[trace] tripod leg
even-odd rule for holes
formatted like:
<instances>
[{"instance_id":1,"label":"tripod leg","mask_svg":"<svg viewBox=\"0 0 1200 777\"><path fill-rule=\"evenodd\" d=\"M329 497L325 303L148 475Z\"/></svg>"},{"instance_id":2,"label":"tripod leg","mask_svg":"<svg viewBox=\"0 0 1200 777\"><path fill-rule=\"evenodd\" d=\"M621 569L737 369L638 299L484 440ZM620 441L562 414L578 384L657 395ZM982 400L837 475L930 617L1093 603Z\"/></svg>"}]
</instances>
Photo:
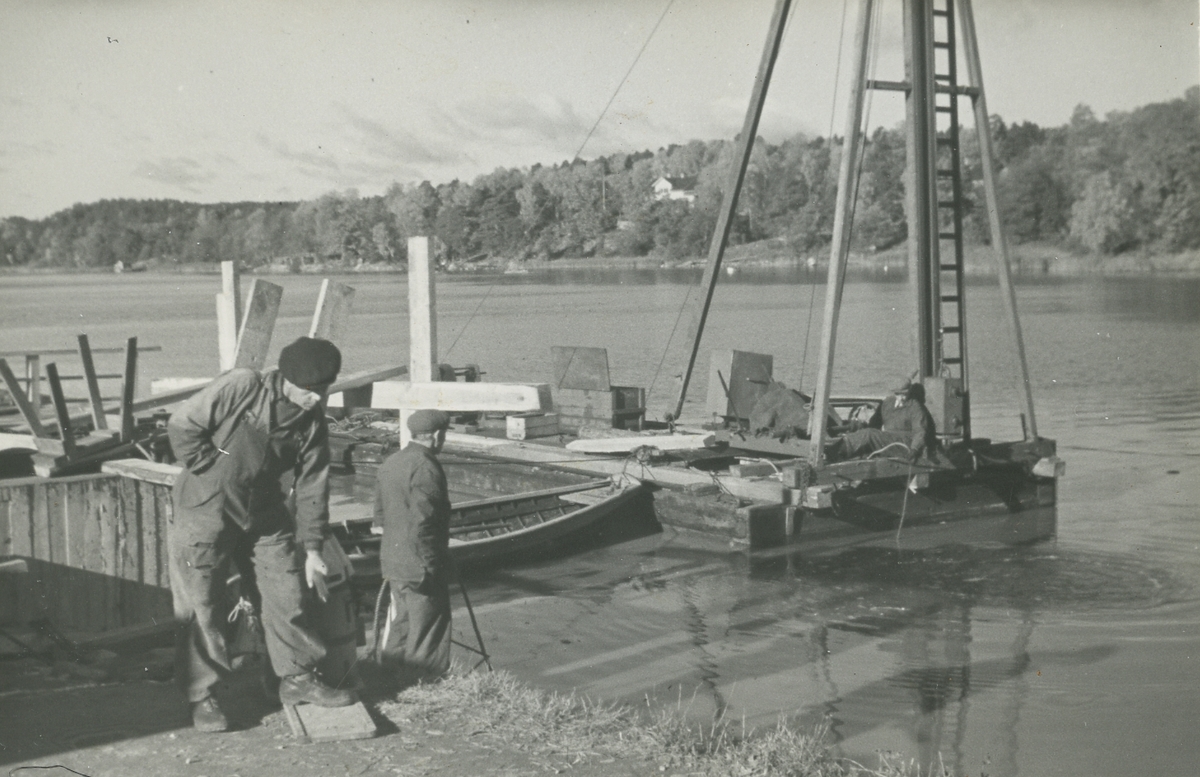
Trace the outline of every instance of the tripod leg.
<instances>
[{"instance_id":1,"label":"tripod leg","mask_svg":"<svg viewBox=\"0 0 1200 777\"><path fill-rule=\"evenodd\" d=\"M474 614L465 585L462 580L456 564L452 563L452 568L460 589L479 647L479 653L490 671L494 671L490 661L490 657L486 650L483 639Z\"/></svg>"}]
</instances>

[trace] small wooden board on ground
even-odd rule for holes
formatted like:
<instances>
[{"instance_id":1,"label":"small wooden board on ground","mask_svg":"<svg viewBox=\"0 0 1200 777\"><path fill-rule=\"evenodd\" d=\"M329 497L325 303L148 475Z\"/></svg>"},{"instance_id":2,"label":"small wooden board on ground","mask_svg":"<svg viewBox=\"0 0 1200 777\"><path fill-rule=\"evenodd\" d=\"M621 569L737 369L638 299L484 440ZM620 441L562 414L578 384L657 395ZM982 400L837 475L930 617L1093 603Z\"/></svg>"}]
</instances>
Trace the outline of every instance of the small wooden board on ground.
<instances>
[{"instance_id":1,"label":"small wooden board on ground","mask_svg":"<svg viewBox=\"0 0 1200 777\"><path fill-rule=\"evenodd\" d=\"M296 738L305 743L354 740L372 738L378 734L376 724L362 702L357 702L353 705L342 707L323 707L311 704L283 704L284 712Z\"/></svg>"}]
</instances>

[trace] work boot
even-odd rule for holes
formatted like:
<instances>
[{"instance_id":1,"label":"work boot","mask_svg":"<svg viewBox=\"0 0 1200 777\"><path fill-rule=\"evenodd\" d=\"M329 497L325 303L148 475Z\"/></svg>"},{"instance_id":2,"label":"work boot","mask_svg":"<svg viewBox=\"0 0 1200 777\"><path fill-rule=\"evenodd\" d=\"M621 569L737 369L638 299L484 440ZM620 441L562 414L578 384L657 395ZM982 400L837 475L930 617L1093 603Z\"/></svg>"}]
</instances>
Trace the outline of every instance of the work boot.
<instances>
[{"instance_id":1,"label":"work boot","mask_svg":"<svg viewBox=\"0 0 1200 777\"><path fill-rule=\"evenodd\" d=\"M279 689L279 697L282 703L293 705L306 702L324 707L342 707L354 704L358 699L354 691L333 688L321 681L313 671L304 674L289 676L282 679Z\"/></svg>"},{"instance_id":2,"label":"work boot","mask_svg":"<svg viewBox=\"0 0 1200 777\"><path fill-rule=\"evenodd\" d=\"M209 733L217 733L229 730L229 722L214 697L210 696L192 704L192 714L194 726L198 731Z\"/></svg>"}]
</instances>

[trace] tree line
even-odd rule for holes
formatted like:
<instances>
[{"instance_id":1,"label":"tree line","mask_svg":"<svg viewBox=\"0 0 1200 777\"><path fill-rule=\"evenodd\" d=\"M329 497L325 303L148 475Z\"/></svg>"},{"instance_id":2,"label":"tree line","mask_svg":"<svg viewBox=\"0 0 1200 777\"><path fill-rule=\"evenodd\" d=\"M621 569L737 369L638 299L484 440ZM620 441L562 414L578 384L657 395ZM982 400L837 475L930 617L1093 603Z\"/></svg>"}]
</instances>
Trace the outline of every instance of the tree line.
<instances>
[{"instance_id":1,"label":"tree line","mask_svg":"<svg viewBox=\"0 0 1200 777\"><path fill-rule=\"evenodd\" d=\"M11 217L0 220L0 266L105 268L117 264L195 264L234 260L249 268L277 262L403 263L408 236L436 235L439 258L449 263L485 258L513 260L614 255L680 258L704 255L713 231L735 145L730 141L694 141L657 150L494 171L469 182L394 184L382 196L360 196L354 191L332 192L310 201L201 204L169 200L109 200L77 205L40 220ZM991 117L1001 210L1012 242L1047 241L1100 255L1127 252L1171 253L1200 248L1200 87L1190 87L1183 97L1097 118L1087 106L1078 106L1067 124L1053 129ZM800 256L829 243L842 140L797 135L775 144L756 139L732 228L731 243L780 238ZM902 127L877 129L865 143L853 238L858 250L880 250L905 241L904 196L905 139ZM964 230L968 241L987 242L978 142L971 130L962 136L965 205ZM694 199L656 199L652 184L661 177L694 179Z\"/></svg>"}]
</instances>

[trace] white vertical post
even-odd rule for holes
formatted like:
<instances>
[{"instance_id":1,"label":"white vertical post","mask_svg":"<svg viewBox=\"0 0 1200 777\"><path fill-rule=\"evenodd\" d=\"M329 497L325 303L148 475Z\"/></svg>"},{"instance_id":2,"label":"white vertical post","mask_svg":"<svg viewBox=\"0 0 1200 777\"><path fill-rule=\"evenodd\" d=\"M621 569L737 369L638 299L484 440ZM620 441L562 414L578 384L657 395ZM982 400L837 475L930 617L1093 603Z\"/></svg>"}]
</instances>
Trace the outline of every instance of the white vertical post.
<instances>
[{"instance_id":1,"label":"white vertical post","mask_svg":"<svg viewBox=\"0 0 1200 777\"><path fill-rule=\"evenodd\" d=\"M434 276L430 265L429 242L426 236L409 237L408 244L408 291L410 346L409 378L412 383L433 382L437 350L436 325L436 304ZM402 447L406 446L410 439L406 421L413 411L400 411L400 443Z\"/></svg>"},{"instance_id":2,"label":"white vertical post","mask_svg":"<svg viewBox=\"0 0 1200 777\"><path fill-rule=\"evenodd\" d=\"M218 332L219 368L222 373L233 368L236 360L238 335L241 324L241 302L239 277L234 261L221 262L222 280L222 292L216 295Z\"/></svg>"}]
</instances>

